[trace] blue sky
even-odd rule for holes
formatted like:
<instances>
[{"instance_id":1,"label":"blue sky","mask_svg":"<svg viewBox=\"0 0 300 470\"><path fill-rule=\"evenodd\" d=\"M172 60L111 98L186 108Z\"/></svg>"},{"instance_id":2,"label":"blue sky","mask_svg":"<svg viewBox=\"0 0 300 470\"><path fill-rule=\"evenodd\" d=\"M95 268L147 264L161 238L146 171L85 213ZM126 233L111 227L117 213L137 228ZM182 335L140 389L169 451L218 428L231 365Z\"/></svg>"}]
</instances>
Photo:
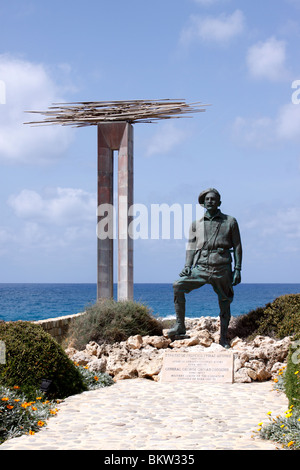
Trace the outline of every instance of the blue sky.
<instances>
[{"instance_id":1,"label":"blue sky","mask_svg":"<svg viewBox=\"0 0 300 470\"><path fill-rule=\"evenodd\" d=\"M25 110L45 110L54 102L181 98L189 103L197 101L210 104L205 113L196 114L193 118L134 125L134 201L148 207L152 204L192 204L196 211L198 194L208 187L216 187L222 195L222 211L238 219L244 247L243 282L299 282L300 246L300 106L300 50L300 0L239 1L235 0L154 0L150 2L111 0L61 1L15 0L8 2L0 1L0 153L0 282L96 282L96 191L97 149L96 128L30 127L22 124L32 118ZM185 238L168 240L136 240L134 260L135 282L173 282L184 265Z\"/></svg>"}]
</instances>

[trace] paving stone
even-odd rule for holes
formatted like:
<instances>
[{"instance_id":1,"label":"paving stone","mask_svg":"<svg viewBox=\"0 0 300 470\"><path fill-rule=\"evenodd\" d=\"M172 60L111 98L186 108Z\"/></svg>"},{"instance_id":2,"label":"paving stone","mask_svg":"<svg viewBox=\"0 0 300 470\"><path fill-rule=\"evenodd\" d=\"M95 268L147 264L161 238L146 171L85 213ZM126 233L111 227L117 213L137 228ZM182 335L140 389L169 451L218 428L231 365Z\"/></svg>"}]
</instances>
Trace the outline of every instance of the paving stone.
<instances>
[{"instance_id":1,"label":"paving stone","mask_svg":"<svg viewBox=\"0 0 300 470\"><path fill-rule=\"evenodd\" d=\"M272 390L272 382L241 384L189 384L188 389L185 384L155 382L143 379L120 380L112 386L69 397L59 405L59 412L48 420L47 426L33 436L26 435L7 441L0 446L0 450L90 450L223 450L273 450L280 446L270 442L251 437L259 422L267 420L267 412L272 411L273 416L284 413L289 406L285 394Z\"/></svg>"}]
</instances>

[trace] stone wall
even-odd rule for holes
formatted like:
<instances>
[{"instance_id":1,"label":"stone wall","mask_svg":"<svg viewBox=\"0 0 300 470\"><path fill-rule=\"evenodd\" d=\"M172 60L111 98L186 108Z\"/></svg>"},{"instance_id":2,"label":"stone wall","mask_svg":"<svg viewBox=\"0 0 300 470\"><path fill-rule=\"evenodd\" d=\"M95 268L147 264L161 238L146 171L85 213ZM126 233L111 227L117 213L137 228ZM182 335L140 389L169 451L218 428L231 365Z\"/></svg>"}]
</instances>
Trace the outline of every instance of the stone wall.
<instances>
[{"instance_id":1,"label":"stone wall","mask_svg":"<svg viewBox=\"0 0 300 470\"><path fill-rule=\"evenodd\" d=\"M52 336L60 345L67 334L71 320L79 316L85 314L84 313L79 313L72 315L65 316L49 319L41 320L33 322L34 323L40 325L44 330L46 332Z\"/></svg>"}]
</instances>

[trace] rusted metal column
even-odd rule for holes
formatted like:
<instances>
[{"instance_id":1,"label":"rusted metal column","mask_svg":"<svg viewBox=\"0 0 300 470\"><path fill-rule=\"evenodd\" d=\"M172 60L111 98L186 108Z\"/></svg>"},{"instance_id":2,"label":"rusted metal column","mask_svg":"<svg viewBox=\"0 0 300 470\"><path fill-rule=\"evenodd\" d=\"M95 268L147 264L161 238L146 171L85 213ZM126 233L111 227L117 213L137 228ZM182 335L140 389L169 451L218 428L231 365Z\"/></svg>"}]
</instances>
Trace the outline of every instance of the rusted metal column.
<instances>
[{"instance_id":1,"label":"rusted metal column","mask_svg":"<svg viewBox=\"0 0 300 470\"><path fill-rule=\"evenodd\" d=\"M106 228L108 234L112 235L113 214L104 213L103 208L107 205L113 208L113 151L118 149L118 268L118 300L133 299L133 240L129 235L128 228L132 218L128 215L129 209L133 203L133 126L125 122L116 122L98 124L98 229L101 224L102 232L105 219L111 226ZM98 234L97 290L97 298L113 298L113 238L104 234L100 239Z\"/></svg>"},{"instance_id":2,"label":"rusted metal column","mask_svg":"<svg viewBox=\"0 0 300 470\"><path fill-rule=\"evenodd\" d=\"M132 218L129 214L129 209L133 204L133 126L127 123L120 143L118 159L118 300L128 299L133 301L133 240L129 233L128 228Z\"/></svg>"},{"instance_id":3,"label":"rusted metal column","mask_svg":"<svg viewBox=\"0 0 300 470\"><path fill-rule=\"evenodd\" d=\"M101 298L113 298L113 248L112 225L111 214L104 210L113 207L113 152L102 131L103 126L98 125L98 209L97 242L97 300ZM101 230L99 230L100 222L106 218L107 223L106 227L101 226ZM103 233L103 228L105 228L106 233Z\"/></svg>"}]
</instances>

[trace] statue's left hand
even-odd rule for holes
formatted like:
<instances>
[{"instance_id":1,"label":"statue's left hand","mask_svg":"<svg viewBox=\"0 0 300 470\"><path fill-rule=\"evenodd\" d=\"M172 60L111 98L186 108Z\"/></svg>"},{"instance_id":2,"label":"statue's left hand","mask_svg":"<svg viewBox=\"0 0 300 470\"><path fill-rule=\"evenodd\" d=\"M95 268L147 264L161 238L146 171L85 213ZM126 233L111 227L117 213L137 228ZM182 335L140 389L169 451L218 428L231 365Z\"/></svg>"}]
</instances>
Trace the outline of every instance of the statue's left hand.
<instances>
[{"instance_id":1,"label":"statue's left hand","mask_svg":"<svg viewBox=\"0 0 300 470\"><path fill-rule=\"evenodd\" d=\"M239 270L235 270L234 272L233 279L233 283L232 281L233 286L235 286L241 283L241 272Z\"/></svg>"}]
</instances>

